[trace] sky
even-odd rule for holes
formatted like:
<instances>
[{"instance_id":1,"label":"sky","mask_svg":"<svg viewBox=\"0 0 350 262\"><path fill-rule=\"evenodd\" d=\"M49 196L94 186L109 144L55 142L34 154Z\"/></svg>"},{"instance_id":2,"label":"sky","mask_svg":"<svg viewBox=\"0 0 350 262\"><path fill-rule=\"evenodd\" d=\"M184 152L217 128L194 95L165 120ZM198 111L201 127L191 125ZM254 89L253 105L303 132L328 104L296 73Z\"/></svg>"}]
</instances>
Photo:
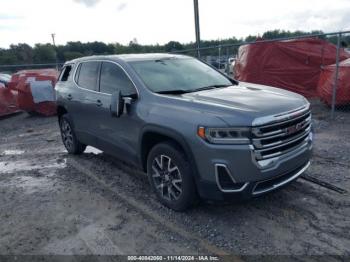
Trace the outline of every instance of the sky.
<instances>
[{"instance_id":1,"label":"sky","mask_svg":"<svg viewBox=\"0 0 350 262\"><path fill-rule=\"evenodd\" d=\"M64 44L68 41L102 41L108 43L116 43L127 44L132 40L136 38L139 44L163 44L172 40L184 43L195 41L193 0L29 0L0 0L0 48L7 48L10 44L27 43L33 46L36 43L46 43L51 42L51 32L56 34L56 44ZM298 30L308 31L315 30L321 30L328 32L343 30L350 30L350 0L217 0L199 0L201 38L206 40L230 38L234 36L238 38L261 34L267 30L280 29L293 31Z\"/></svg>"}]
</instances>

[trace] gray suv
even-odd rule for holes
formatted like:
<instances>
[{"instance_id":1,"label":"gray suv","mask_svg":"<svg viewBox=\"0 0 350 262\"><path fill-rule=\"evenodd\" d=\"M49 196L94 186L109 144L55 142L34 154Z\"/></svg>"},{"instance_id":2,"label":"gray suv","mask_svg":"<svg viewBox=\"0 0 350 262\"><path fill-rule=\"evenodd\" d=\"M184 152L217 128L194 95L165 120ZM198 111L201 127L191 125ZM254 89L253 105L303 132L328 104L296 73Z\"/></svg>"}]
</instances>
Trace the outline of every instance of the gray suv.
<instances>
[{"instance_id":1,"label":"gray suv","mask_svg":"<svg viewBox=\"0 0 350 262\"><path fill-rule=\"evenodd\" d=\"M98 148L124 161L131 162L147 172L150 183L159 200L165 205L175 210L183 210L189 207L199 199L219 200L248 198L261 195L281 187L299 177L309 167L312 144L310 105L305 98L297 94L276 88L248 83L242 83L230 78L203 62L189 56L166 54L138 54L130 55L95 56L82 58L67 62L64 66L56 86L59 121L63 142L68 152L72 154L81 154L88 145Z\"/></svg>"}]
</instances>

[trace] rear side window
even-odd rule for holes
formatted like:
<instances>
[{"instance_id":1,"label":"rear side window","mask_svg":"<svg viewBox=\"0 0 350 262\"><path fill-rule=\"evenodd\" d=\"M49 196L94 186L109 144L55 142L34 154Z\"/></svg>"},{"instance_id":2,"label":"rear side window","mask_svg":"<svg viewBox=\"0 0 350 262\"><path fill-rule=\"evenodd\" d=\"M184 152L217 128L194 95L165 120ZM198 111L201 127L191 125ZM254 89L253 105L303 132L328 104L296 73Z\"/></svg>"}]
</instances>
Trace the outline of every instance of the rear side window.
<instances>
[{"instance_id":1,"label":"rear side window","mask_svg":"<svg viewBox=\"0 0 350 262\"><path fill-rule=\"evenodd\" d=\"M113 63L107 62L103 62L102 65L101 69L100 84L100 92L104 93L111 94L117 91L117 90L121 90L121 94L125 96L135 95L136 93L135 87L131 81L122 69L117 65Z\"/></svg>"},{"instance_id":2,"label":"rear side window","mask_svg":"<svg viewBox=\"0 0 350 262\"><path fill-rule=\"evenodd\" d=\"M97 82L99 70L99 62L83 62L80 66L80 70L78 71L77 82L80 87L90 90L96 91Z\"/></svg>"},{"instance_id":3,"label":"rear side window","mask_svg":"<svg viewBox=\"0 0 350 262\"><path fill-rule=\"evenodd\" d=\"M59 80L60 79L59 81L67 81L72 71L72 66L70 65L65 66L62 70L61 73Z\"/></svg>"}]
</instances>

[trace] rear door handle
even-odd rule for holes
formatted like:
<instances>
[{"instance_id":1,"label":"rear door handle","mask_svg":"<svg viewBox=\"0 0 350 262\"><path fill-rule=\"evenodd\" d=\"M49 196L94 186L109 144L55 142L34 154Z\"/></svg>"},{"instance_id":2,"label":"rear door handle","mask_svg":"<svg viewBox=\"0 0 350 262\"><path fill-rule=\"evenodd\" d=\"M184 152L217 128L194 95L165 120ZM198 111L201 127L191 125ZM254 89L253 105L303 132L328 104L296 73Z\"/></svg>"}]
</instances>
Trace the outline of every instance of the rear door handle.
<instances>
[{"instance_id":1,"label":"rear door handle","mask_svg":"<svg viewBox=\"0 0 350 262\"><path fill-rule=\"evenodd\" d=\"M103 105L101 101L102 100L97 100L96 103L97 106L100 107Z\"/></svg>"},{"instance_id":2,"label":"rear door handle","mask_svg":"<svg viewBox=\"0 0 350 262\"><path fill-rule=\"evenodd\" d=\"M72 100L72 98L73 98L71 94L68 94L67 97L68 100Z\"/></svg>"}]
</instances>

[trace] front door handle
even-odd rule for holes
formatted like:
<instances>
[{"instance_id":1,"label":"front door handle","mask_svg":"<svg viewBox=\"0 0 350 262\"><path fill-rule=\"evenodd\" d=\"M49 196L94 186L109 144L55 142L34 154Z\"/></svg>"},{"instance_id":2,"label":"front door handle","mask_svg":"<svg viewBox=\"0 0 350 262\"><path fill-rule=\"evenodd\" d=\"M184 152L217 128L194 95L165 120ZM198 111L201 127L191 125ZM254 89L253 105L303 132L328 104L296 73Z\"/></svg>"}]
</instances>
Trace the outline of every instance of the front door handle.
<instances>
[{"instance_id":1,"label":"front door handle","mask_svg":"<svg viewBox=\"0 0 350 262\"><path fill-rule=\"evenodd\" d=\"M72 100L72 98L73 98L71 94L68 94L67 97L68 100Z\"/></svg>"},{"instance_id":2,"label":"front door handle","mask_svg":"<svg viewBox=\"0 0 350 262\"><path fill-rule=\"evenodd\" d=\"M96 103L97 106L100 107L103 105L101 101L102 100L97 100Z\"/></svg>"}]
</instances>

